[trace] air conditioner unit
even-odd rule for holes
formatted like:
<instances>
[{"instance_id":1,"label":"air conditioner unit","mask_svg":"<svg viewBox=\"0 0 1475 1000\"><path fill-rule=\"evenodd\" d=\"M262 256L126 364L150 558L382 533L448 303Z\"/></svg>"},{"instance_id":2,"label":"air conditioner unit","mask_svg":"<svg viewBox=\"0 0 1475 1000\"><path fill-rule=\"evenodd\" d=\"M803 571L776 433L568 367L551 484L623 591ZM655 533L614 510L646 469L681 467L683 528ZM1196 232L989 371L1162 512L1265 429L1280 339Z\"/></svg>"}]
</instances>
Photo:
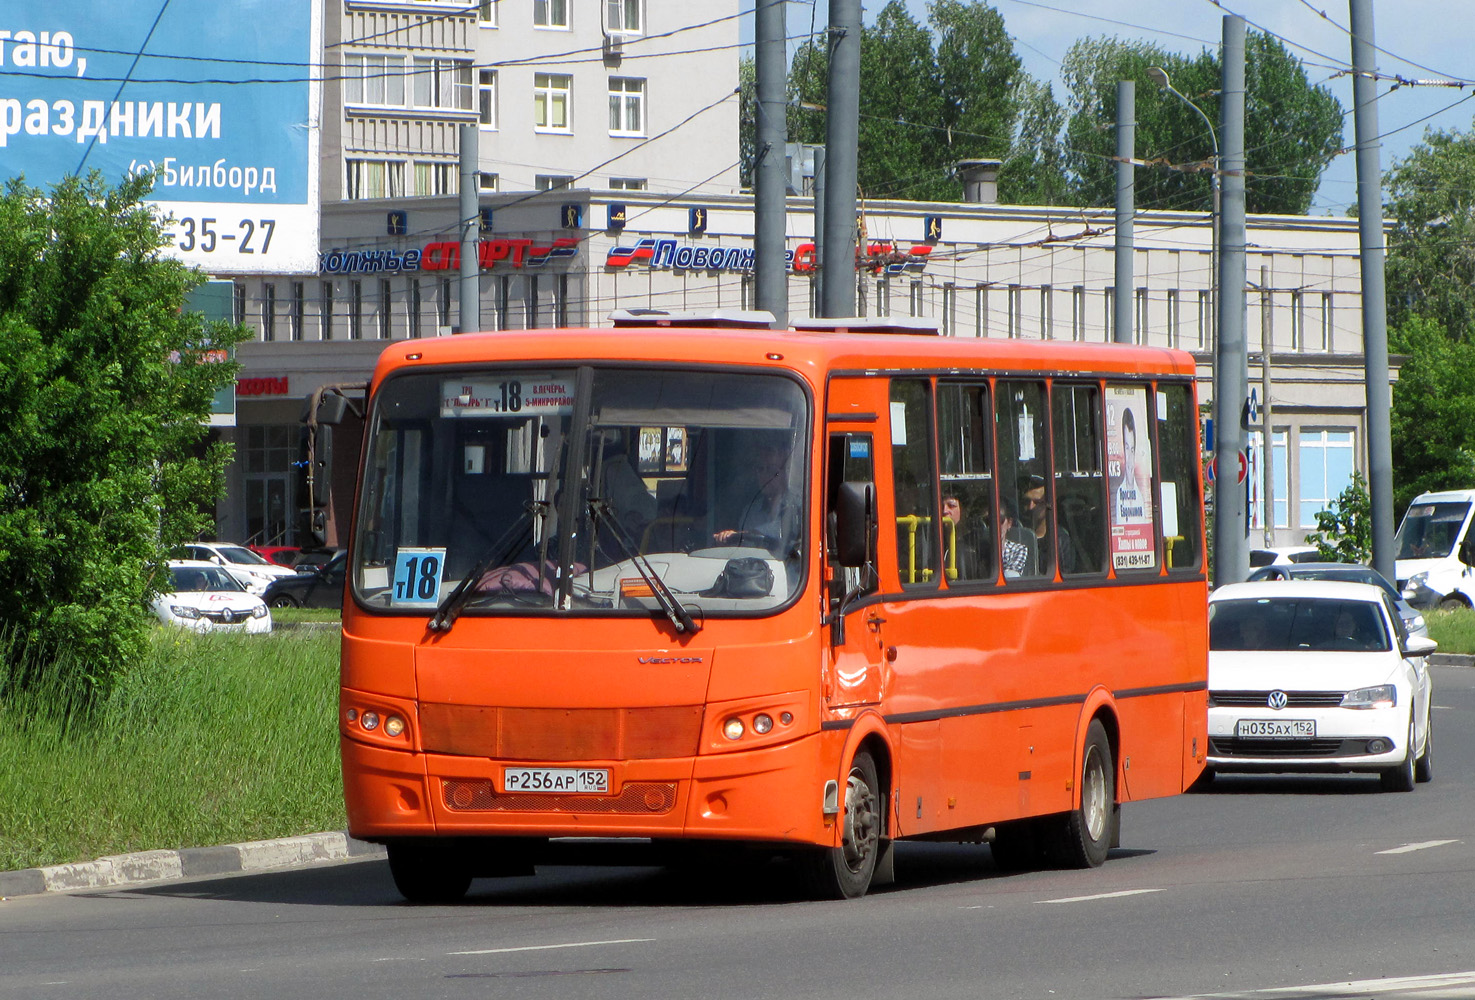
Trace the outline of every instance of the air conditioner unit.
<instances>
[{"instance_id":1,"label":"air conditioner unit","mask_svg":"<svg viewBox=\"0 0 1475 1000\"><path fill-rule=\"evenodd\" d=\"M603 39L603 58L607 64L618 64L622 58L623 50L623 36L604 34Z\"/></svg>"}]
</instances>

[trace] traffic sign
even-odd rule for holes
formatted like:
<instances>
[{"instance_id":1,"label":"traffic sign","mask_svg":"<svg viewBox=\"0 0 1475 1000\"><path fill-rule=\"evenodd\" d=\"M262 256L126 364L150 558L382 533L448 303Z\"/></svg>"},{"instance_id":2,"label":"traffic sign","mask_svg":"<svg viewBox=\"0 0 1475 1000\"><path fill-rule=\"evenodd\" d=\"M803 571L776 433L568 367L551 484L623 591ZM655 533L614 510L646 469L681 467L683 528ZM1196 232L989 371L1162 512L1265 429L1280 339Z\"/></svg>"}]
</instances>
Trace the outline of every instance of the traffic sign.
<instances>
[{"instance_id":1,"label":"traffic sign","mask_svg":"<svg viewBox=\"0 0 1475 1000\"><path fill-rule=\"evenodd\" d=\"M1247 478L1248 464L1246 452L1240 449L1237 454L1238 461L1237 482L1239 484L1245 483Z\"/></svg>"}]
</instances>

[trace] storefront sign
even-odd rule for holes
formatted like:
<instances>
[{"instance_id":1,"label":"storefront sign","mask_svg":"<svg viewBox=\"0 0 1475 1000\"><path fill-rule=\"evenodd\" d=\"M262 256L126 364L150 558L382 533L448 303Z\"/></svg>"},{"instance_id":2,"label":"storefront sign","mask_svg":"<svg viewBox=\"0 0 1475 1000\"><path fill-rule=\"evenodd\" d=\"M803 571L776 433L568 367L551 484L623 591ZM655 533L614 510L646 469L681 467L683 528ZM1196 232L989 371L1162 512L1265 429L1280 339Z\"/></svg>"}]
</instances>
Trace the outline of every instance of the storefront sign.
<instances>
[{"instance_id":1,"label":"storefront sign","mask_svg":"<svg viewBox=\"0 0 1475 1000\"><path fill-rule=\"evenodd\" d=\"M644 238L631 245L614 247L607 253L606 268L624 269L633 263L646 263L651 270L694 271L744 273L752 271L754 254L753 248L689 245L667 238ZM932 247L918 244L905 251L891 242L879 241L868 244L864 261L857 253L857 268L879 273L897 274L922 271ZM802 243L795 249L785 251L786 270L793 273L812 273L817 267L815 243Z\"/></svg>"},{"instance_id":2,"label":"storefront sign","mask_svg":"<svg viewBox=\"0 0 1475 1000\"><path fill-rule=\"evenodd\" d=\"M333 250L318 254L319 273L336 274L361 273L392 273L446 270L460 270L460 243L450 241L439 241L427 244L424 248L401 251L389 250ZM491 269L499 263L509 263L513 268L542 267L550 261L576 256L580 240L574 237L560 237L543 246L533 239L503 238L478 241L478 259L482 269Z\"/></svg>"},{"instance_id":3,"label":"storefront sign","mask_svg":"<svg viewBox=\"0 0 1475 1000\"><path fill-rule=\"evenodd\" d=\"M236 386L236 392L238 396L290 395L289 376L281 377L255 377L238 379Z\"/></svg>"}]
</instances>

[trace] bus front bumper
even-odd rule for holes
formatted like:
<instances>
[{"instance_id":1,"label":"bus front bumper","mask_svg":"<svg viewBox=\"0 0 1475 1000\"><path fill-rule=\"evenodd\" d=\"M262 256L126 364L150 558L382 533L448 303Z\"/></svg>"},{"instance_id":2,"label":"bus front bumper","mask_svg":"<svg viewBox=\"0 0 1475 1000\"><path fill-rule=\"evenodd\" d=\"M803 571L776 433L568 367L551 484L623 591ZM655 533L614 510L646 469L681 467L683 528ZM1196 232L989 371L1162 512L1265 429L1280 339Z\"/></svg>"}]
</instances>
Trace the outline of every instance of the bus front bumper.
<instances>
[{"instance_id":1,"label":"bus front bumper","mask_svg":"<svg viewBox=\"0 0 1475 1000\"><path fill-rule=\"evenodd\" d=\"M844 734L816 733L779 745L744 751L662 760L560 762L556 769L608 771L608 794L524 792L506 792L506 769L527 768L527 762L399 751L370 746L341 736L349 830L354 837L370 840L434 836L641 837L705 839L824 845L835 844L835 817L823 814L823 786L836 775Z\"/></svg>"}]
</instances>

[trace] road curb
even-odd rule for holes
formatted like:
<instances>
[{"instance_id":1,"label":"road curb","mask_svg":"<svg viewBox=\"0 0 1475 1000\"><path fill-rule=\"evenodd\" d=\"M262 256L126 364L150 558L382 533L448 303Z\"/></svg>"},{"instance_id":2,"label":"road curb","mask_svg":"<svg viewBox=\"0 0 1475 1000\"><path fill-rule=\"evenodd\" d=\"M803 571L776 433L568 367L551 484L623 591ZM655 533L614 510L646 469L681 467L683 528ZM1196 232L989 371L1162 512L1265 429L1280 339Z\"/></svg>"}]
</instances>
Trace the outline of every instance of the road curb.
<instances>
[{"instance_id":1,"label":"road curb","mask_svg":"<svg viewBox=\"0 0 1475 1000\"><path fill-rule=\"evenodd\" d=\"M1440 666L1475 667L1475 655L1465 654L1435 653L1428 656L1428 661L1431 665Z\"/></svg>"},{"instance_id":2,"label":"road curb","mask_svg":"<svg viewBox=\"0 0 1475 1000\"><path fill-rule=\"evenodd\" d=\"M383 847L351 838L342 830L214 847L146 851L105 857L92 861L0 873L0 899L40 893L139 885L182 878L303 867L329 861L384 854Z\"/></svg>"}]
</instances>

